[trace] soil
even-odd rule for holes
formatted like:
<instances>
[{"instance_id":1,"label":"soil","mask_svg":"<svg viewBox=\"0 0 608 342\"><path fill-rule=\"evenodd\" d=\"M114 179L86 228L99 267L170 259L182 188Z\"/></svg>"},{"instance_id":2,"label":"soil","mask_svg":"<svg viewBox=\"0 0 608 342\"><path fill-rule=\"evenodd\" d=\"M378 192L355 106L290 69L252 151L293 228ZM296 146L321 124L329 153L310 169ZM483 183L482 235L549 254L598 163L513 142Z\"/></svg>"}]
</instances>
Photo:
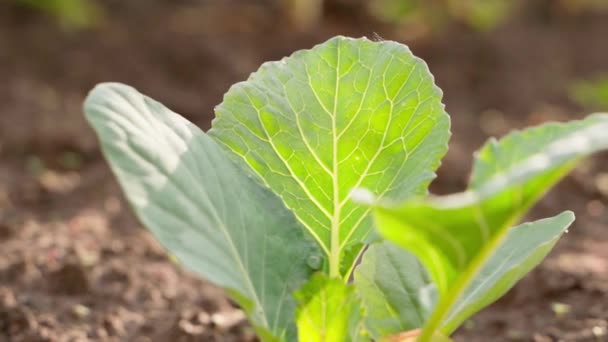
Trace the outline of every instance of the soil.
<instances>
[{"instance_id":1,"label":"soil","mask_svg":"<svg viewBox=\"0 0 608 342\"><path fill-rule=\"evenodd\" d=\"M379 34L384 38L405 41L415 53L427 61L445 95L445 103L454 123L451 148L431 190L441 194L464 189L473 153L487 137L548 120L580 119L590 109L579 107L568 98L568 86L576 80L608 71L608 13L568 13L541 10L546 1L535 1L504 24L488 32L475 32L457 23L432 36L414 37L356 12L348 14L343 8L331 9L324 21L312 31L300 32L287 25L280 12L259 1L219 1L103 0L106 15L96 26L80 31L63 30L54 20L4 2L0 3L0 220L0 341L252 341L256 339L241 312L218 288L182 270L168 259L162 249L135 220L97 147L94 136L83 120L81 103L88 90L100 81L120 81L134 86L207 129L215 106L232 83L242 80L264 60L274 60L338 34L357 36ZM530 217L549 216L569 208L577 212L578 220L548 259L499 301L470 320L456 335L456 341L608 341L608 154L602 154L587 161L556 188L534 210Z\"/></svg>"}]
</instances>

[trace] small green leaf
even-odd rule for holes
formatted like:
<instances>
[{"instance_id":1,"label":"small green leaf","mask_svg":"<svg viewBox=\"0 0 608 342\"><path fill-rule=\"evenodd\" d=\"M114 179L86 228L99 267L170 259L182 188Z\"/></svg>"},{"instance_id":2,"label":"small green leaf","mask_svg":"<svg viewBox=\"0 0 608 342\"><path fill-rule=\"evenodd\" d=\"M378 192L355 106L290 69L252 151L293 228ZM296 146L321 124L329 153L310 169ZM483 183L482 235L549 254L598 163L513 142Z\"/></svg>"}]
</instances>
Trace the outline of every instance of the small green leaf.
<instances>
[{"instance_id":1,"label":"small green leaf","mask_svg":"<svg viewBox=\"0 0 608 342\"><path fill-rule=\"evenodd\" d=\"M372 229L369 209L351 201L348 195L353 188L364 187L379 196L386 195L400 200L415 194L424 194L441 157L446 153L449 134L449 119L441 102L441 91L434 85L433 78L424 62L414 56L406 46L391 41L373 42L368 40L336 37L310 50L300 51L278 62L266 63L245 82L234 85L226 94L223 102L216 110L216 116L209 134L251 168L267 186L275 190L329 257L329 275L347 277L355 258ZM348 264L344 264L344 252L349 250Z\"/></svg>"},{"instance_id":2,"label":"small green leaf","mask_svg":"<svg viewBox=\"0 0 608 342\"><path fill-rule=\"evenodd\" d=\"M356 268L354 282L358 293L366 310L365 324L372 337L376 339L421 327L425 322L436 302L436 289L427 272L416 258L409 252L389 242L382 242L370 246L363 256L361 264Z\"/></svg>"},{"instance_id":3,"label":"small green leaf","mask_svg":"<svg viewBox=\"0 0 608 342\"><path fill-rule=\"evenodd\" d=\"M87 118L99 136L103 151L129 202L144 225L150 229L162 244L174 254L182 264L225 289L247 312L259 335L267 341L295 340L296 328L293 322L296 303L292 293L308 280L313 270L308 264L311 259L322 255L315 243L306 237L303 230L291 212L286 209L280 199L257 183L254 176L238 168L215 142L191 123L150 98L144 96L131 87L118 84L104 84L95 88L84 103Z\"/></svg>"},{"instance_id":4,"label":"small green leaf","mask_svg":"<svg viewBox=\"0 0 608 342\"><path fill-rule=\"evenodd\" d=\"M298 337L300 342L328 342L339 341L349 342L369 340L362 335L362 312L360 302L356 295L354 287L346 284L340 279L331 279L320 273L313 276L310 281L303 286L301 290L296 293L296 297L299 301L297 315Z\"/></svg>"},{"instance_id":5,"label":"small green leaf","mask_svg":"<svg viewBox=\"0 0 608 342\"><path fill-rule=\"evenodd\" d=\"M463 322L477 312L492 303L506 293L518 281L542 261L551 250L561 236L574 220L574 215L570 212L564 212L554 217L520 225L509 230L507 237L496 250L480 271L470 283L443 323L442 331L448 334L453 332Z\"/></svg>"},{"instance_id":6,"label":"small green leaf","mask_svg":"<svg viewBox=\"0 0 608 342\"><path fill-rule=\"evenodd\" d=\"M431 330L437 329L458 299L499 247L509 230L543 194L573 168L578 160L595 151L608 148L608 115L598 113L584 120L563 124L547 124L521 132L510 134L499 142L490 141L477 155L469 189L463 193L427 199L413 199L397 207L380 203L376 205L375 215L379 231L388 239L409 250L417 256L429 271L439 290L441 299L421 338L422 342L430 336Z\"/></svg>"}]
</instances>

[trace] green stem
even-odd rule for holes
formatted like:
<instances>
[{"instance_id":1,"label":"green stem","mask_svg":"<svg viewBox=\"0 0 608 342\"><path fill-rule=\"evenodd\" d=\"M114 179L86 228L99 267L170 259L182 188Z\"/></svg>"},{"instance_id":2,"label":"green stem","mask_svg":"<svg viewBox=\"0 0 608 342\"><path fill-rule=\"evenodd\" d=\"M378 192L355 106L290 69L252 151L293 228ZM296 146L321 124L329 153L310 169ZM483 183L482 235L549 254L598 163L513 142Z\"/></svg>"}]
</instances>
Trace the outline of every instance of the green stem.
<instances>
[{"instance_id":1,"label":"green stem","mask_svg":"<svg viewBox=\"0 0 608 342\"><path fill-rule=\"evenodd\" d=\"M432 342L433 337L440 328L446 316L450 313L451 309L466 289L484 263L498 247L507 234L509 229L502 229L502 232L498 234L488 243L483 247L481 251L471 262L460 277L459 276L453 286L449 288L441 299L423 328L423 330L415 342ZM513 217L505 226L509 227L512 222L517 220Z\"/></svg>"},{"instance_id":2,"label":"green stem","mask_svg":"<svg viewBox=\"0 0 608 342\"><path fill-rule=\"evenodd\" d=\"M339 266L339 254L338 256L336 252L337 250L332 249L329 262L330 267L329 270L329 276L332 278L338 278L340 277Z\"/></svg>"},{"instance_id":3,"label":"green stem","mask_svg":"<svg viewBox=\"0 0 608 342\"><path fill-rule=\"evenodd\" d=\"M432 338L439 329L445 317L450 311L451 307L456 303L461 294L466 288L471 279L464 279L470 277L461 277L457 283L449 290L455 294L450 295L439 301L438 305L433 312L416 341L417 342L431 342Z\"/></svg>"}]
</instances>

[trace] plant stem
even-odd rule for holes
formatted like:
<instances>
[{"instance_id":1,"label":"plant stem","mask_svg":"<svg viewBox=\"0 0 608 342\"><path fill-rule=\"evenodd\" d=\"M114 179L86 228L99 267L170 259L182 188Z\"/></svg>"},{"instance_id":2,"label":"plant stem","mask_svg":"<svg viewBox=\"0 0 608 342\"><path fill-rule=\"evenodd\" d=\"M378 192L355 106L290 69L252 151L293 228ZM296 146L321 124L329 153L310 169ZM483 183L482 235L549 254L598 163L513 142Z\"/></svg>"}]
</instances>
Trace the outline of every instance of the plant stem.
<instances>
[{"instance_id":1,"label":"plant stem","mask_svg":"<svg viewBox=\"0 0 608 342\"><path fill-rule=\"evenodd\" d=\"M424 326L416 342L432 342L432 338L440 328L446 316L450 313L451 309L466 289L484 263L496 249L508 233L508 229L502 229L502 232L498 234L485 245L480 252L471 262L460 277L459 276L453 286L449 288L440 300L427 322ZM506 227L510 226L513 221L517 221L515 217L507 222Z\"/></svg>"},{"instance_id":2,"label":"plant stem","mask_svg":"<svg viewBox=\"0 0 608 342\"><path fill-rule=\"evenodd\" d=\"M339 250L337 249L332 248L331 250L330 259L330 265L329 274L331 278L339 278L340 276L339 267L339 263L340 259L338 254Z\"/></svg>"},{"instance_id":3,"label":"plant stem","mask_svg":"<svg viewBox=\"0 0 608 342\"><path fill-rule=\"evenodd\" d=\"M448 314L450 309L455 303L459 297L460 293L465 289L469 282L459 281L460 284L456 284L453 290L457 295L448 296L445 300L441 300L421 332L416 341L417 342L431 342L431 338L435 335L436 331L439 330L441 324L446 314Z\"/></svg>"}]
</instances>

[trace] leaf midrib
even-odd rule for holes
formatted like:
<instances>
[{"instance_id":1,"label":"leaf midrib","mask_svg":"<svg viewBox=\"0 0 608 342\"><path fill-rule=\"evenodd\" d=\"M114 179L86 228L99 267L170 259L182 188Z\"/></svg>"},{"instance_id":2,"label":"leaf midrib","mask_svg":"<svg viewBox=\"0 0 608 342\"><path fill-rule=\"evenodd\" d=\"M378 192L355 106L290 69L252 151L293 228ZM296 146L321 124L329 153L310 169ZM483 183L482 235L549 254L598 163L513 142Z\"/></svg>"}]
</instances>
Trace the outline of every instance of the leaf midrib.
<instances>
[{"instance_id":1,"label":"leaf midrib","mask_svg":"<svg viewBox=\"0 0 608 342\"><path fill-rule=\"evenodd\" d=\"M337 40L337 51L336 72L335 81L334 106L331 118L332 118L332 169L334 176L332 179L333 193L333 202L334 210L331 225L330 264L330 277L340 277L340 222L341 206L339 192L338 154L338 142L336 122L336 114L340 81L341 54L340 45L341 40Z\"/></svg>"}]
</instances>

